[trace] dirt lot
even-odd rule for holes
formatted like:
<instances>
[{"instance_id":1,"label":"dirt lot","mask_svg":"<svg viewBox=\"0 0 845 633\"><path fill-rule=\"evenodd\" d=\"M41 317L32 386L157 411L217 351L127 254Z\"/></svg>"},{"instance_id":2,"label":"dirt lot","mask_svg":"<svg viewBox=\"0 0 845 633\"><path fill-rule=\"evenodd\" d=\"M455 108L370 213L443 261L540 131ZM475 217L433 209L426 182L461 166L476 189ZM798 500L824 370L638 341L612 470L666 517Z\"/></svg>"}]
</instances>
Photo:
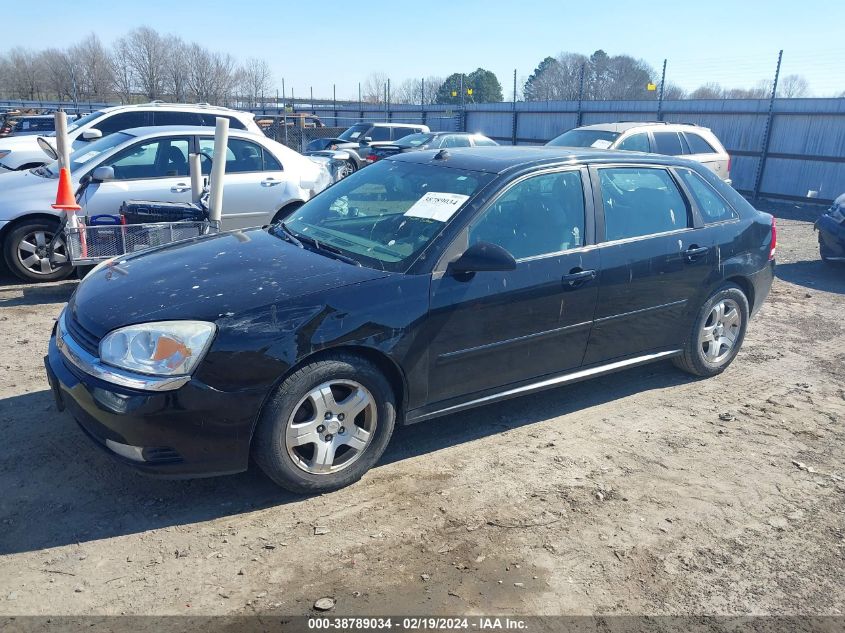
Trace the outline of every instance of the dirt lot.
<instances>
[{"instance_id":1,"label":"dirt lot","mask_svg":"<svg viewBox=\"0 0 845 633\"><path fill-rule=\"evenodd\" d=\"M536 614L840 614L845 612L845 324L845 270L821 265L810 220L820 211L779 207L779 274L769 301L751 325L744 349L729 370L715 379L697 381L662 363L399 430L380 465L352 488L308 499L278 491L259 472L208 480L162 481L140 477L116 465L53 406L41 365L51 324L75 286L71 282L44 287L20 286L4 276L0 287L0 614L187 614L310 613L315 600L328 595L338 600L334 614L461 613Z\"/></svg>"}]
</instances>

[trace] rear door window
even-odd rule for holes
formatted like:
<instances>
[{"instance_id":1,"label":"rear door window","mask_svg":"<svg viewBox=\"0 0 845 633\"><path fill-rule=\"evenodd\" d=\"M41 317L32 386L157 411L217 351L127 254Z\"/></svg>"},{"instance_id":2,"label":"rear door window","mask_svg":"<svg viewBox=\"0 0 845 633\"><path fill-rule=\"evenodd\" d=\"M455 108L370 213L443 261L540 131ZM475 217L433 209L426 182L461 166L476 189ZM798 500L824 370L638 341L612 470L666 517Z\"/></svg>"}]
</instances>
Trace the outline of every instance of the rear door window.
<instances>
[{"instance_id":1,"label":"rear door window","mask_svg":"<svg viewBox=\"0 0 845 633\"><path fill-rule=\"evenodd\" d=\"M376 126L370 131L368 135L372 140L376 142L387 141L391 140L391 135L392 129L388 127L382 127ZM400 137L394 137L397 139Z\"/></svg>"},{"instance_id":2,"label":"rear door window","mask_svg":"<svg viewBox=\"0 0 845 633\"><path fill-rule=\"evenodd\" d=\"M655 152L661 154L675 156L684 154L684 148L682 144L680 136L677 132L653 132L655 147Z\"/></svg>"},{"instance_id":3,"label":"rear door window","mask_svg":"<svg viewBox=\"0 0 845 633\"><path fill-rule=\"evenodd\" d=\"M239 173L260 172L266 169L265 165L270 165L275 171L280 171L281 167L275 159L267 153L265 157L263 148L258 144L241 139L229 138L227 146L225 173ZM201 156L202 174L210 174L211 162L204 155L214 156L214 138L202 138L199 142Z\"/></svg>"},{"instance_id":4,"label":"rear door window","mask_svg":"<svg viewBox=\"0 0 845 633\"><path fill-rule=\"evenodd\" d=\"M622 140L619 144L616 149L631 151L650 152L650 147L647 133L636 133Z\"/></svg>"},{"instance_id":5,"label":"rear door window","mask_svg":"<svg viewBox=\"0 0 845 633\"><path fill-rule=\"evenodd\" d=\"M399 127L394 129L394 140L397 140L406 136L417 133L419 129L408 127Z\"/></svg>"},{"instance_id":6,"label":"rear door window","mask_svg":"<svg viewBox=\"0 0 845 633\"><path fill-rule=\"evenodd\" d=\"M701 135L688 132L684 132L683 134L690 148L690 153L695 154L703 154L716 153L716 151Z\"/></svg>"},{"instance_id":7,"label":"rear door window","mask_svg":"<svg viewBox=\"0 0 845 633\"><path fill-rule=\"evenodd\" d=\"M185 126L195 126L202 125L202 120L199 113L195 113L174 111L157 111L153 113L153 125L160 126L172 125Z\"/></svg>"},{"instance_id":8,"label":"rear door window","mask_svg":"<svg viewBox=\"0 0 845 633\"><path fill-rule=\"evenodd\" d=\"M603 204L606 240L611 241L638 237L678 230L692 226L686 202L672 177L666 170L657 168L622 167L598 169Z\"/></svg>"},{"instance_id":9,"label":"rear door window","mask_svg":"<svg viewBox=\"0 0 845 633\"><path fill-rule=\"evenodd\" d=\"M726 201L700 176L691 170L681 169L676 171L690 191L701 213L703 221L708 224L736 219L739 217L736 211L728 205Z\"/></svg>"}]
</instances>

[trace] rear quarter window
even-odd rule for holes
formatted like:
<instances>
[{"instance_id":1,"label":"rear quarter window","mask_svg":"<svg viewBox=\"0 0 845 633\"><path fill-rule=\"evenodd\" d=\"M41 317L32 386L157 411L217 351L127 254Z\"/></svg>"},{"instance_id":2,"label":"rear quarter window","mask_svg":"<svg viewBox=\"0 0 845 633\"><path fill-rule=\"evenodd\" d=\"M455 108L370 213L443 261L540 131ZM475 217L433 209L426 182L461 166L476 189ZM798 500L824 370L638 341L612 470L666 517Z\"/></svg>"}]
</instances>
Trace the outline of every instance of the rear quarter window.
<instances>
[{"instance_id":1,"label":"rear quarter window","mask_svg":"<svg viewBox=\"0 0 845 633\"><path fill-rule=\"evenodd\" d=\"M698 154L717 153L717 150L700 135L695 133L685 132L684 136L688 144L692 154Z\"/></svg>"},{"instance_id":2,"label":"rear quarter window","mask_svg":"<svg viewBox=\"0 0 845 633\"><path fill-rule=\"evenodd\" d=\"M677 171L681 178L690 191L700 211L705 224L714 223L737 219L738 215L719 194L715 191L699 176L690 170L681 169Z\"/></svg>"}]
</instances>

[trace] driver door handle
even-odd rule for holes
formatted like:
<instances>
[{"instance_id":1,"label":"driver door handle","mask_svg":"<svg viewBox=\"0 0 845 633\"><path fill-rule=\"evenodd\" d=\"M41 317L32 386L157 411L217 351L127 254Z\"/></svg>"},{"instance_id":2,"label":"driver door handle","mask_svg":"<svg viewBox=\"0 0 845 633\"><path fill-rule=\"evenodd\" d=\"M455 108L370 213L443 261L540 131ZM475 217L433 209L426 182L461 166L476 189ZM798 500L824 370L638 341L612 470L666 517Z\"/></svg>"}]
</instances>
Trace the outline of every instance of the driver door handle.
<instances>
[{"instance_id":1,"label":"driver door handle","mask_svg":"<svg viewBox=\"0 0 845 633\"><path fill-rule=\"evenodd\" d=\"M174 193L182 193L190 190L192 188L184 183L179 183L174 186L169 190Z\"/></svg>"},{"instance_id":2,"label":"driver door handle","mask_svg":"<svg viewBox=\"0 0 845 633\"><path fill-rule=\"evenodd\" d=\"M699 258L704 255L710 250L709 247L699 247L695 245L691 245L684 253L686 259L691 262Z\"/></svg>"},{"instance_id":3,"label":"driver door handle","mask_svg":"<svg viewBox=\"0 0 845 633\"><path fill-rule=\"evenodd\" d=\"M568 286L573 288L596 278L596 270L583 270L575 268L573 269L567 274L562 277L562 282Z\"/></svg>"},{"instance_id":4,"label":"driver door handle","mask_svg":"<svg viewBox=\"0 0 845 633\"><path fill-rule=\"evenodd\" d=\"M273 178L267 178L261 182L261 185L265 187L271 187L276 185L281 184L282 180L277 180Z\"/></svg>"}]
</instances>

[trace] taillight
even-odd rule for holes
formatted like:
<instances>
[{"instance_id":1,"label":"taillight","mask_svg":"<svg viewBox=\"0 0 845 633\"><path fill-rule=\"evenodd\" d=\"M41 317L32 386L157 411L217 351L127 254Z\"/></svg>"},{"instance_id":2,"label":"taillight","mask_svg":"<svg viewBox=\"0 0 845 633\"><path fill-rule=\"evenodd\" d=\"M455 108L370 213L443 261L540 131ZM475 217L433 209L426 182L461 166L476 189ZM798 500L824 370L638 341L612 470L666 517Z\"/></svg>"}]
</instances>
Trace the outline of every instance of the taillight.
<instances>
[{"instance_id":1,"label":"taillight","mask_svg":"<svg viewBox=\"0 0 845 633\"><path fill-rule=\"evenodd\" d=\"M770 261L774 259L777 245L777 235L776 222L774 217L772 217L771 230L771 238L769 252L769 259Z\"/></svg>"},{"instance_id":2,"label":"taillight","mask_svg":"<svg viewBox=\"0 0 845 633\"><path fill-rule=\"evenodd\" d=\"M374 154L370 154L366 156L366 160L371 163L376 161L378 160L378 156Z\"/></svg>"}]
</instances>

